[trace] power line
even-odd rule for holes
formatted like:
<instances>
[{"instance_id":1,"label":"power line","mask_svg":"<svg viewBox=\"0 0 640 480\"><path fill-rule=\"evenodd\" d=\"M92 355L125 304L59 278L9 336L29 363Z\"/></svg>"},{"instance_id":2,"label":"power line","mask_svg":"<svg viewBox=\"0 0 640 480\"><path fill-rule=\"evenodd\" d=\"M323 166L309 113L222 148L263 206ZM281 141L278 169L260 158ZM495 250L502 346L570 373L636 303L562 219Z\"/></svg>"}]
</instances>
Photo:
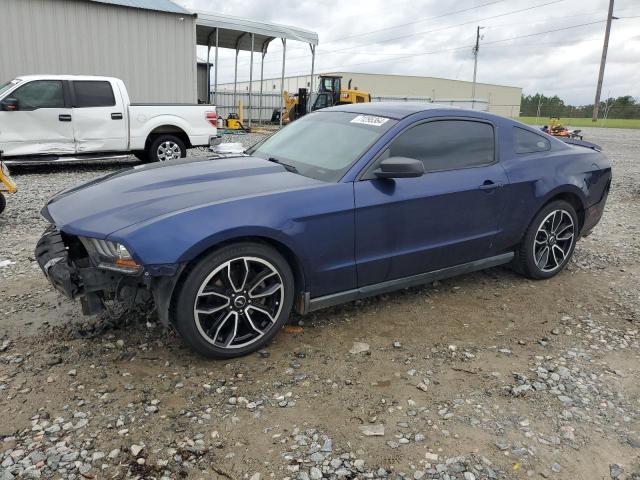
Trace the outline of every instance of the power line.
<instances>
[{"instance_id":1,"label":"power line","mask_svg":"<svg viewBox=\"0 0 640 480\"><path fill-rule=\"evenodd\" d=\"M356 48L359 46L368 46L380 44L395 40L407 38L415 36L439 32L454 28L471 24L475 24L489 20L527 11L533 10L539 8L550 5L560 3L567 0L553 0L546 3L512 11L486 17L480 19L476 19L431 30L417 32L381 40L377 41L373 40L369 43L357 45L331 50L326 53L334 53L351 49Z\"/></svg>"},{"instance_id":2,"label":"power line","mask_svg":"<svg viewBox=\"0 0 640 480\"><path fill-rule=\"evenodd\" d=\"M488 6L507 1L508 0L494 0L484 4L475 6L459 10L450 11L439 15L401 24L361 33L344 36L325 43L328 44L336 43L346 39L370 35L372 34L395 29L415 24L422 23L469 11L479 9ZM303 49L306 47L294 47L291 49Z\"/></svg>"},{"instance_id":3,"label":"power line","mask_svg":"<svg viewBox=\"0 0 640 480\"><path fill-rule=\"evenodd\" d=\"M405 58L410 58L418 56L439 54L453 51L466 50L475 46L471 44L463 46L424 52L416 52L390 59L383 59L329 67L322 69L326 71L338 71L348 67L365 65L370 64L386 62L392 60L399 60ZM530 38L536 36L583 27L605 22L607 20L600 20L598 21L590 22L574 25L528 34L521 35L485 42L482 45L492 45L522 38ZM305 71L289 72L289 75L305 74L309 72Z\"/></svg>"},{"instance_id":4,"label":"power line","mask_svg":"<svg viewBox=\"0 0 640 480\"><path fill-rule=\"evenodd\" d=\"M349 35L341 37L326 43L335 43L350 38L369 35L381 32L395 29L442 18L452 15L469 11L504 2L505 0L495 0L485 4L449 12L435 16L389 27L378 29L358 34Z\"/></svg>"},{"instance_id":5,"label":"power line","mask_svg":"<svg viewBox=\"0 0 640 480\"><path fill-rule=\"evenodd\" d=\"M363 46L370 46L389 42L395 40L407 38L414 36L428 34L447 30L449 29L485 21L531 10L554 4L560 3L567 0L553 0L546 3L528 7L483 18L464 22L435 29L426 31L417 32L397 37L390 38L379 41L373 41L373 43L369 43L340 48L324 52L319 48L318 54L320 53L331 54L339 54L344 51ZM306 59L309 57L307 56L299 56L297 57L291 57L287 60ZM280 60L274 59L269 59L264 62L265 64L275 62ZM348 52L348 54L354 54L354 52Z\"/></svg>"}]
</instances>

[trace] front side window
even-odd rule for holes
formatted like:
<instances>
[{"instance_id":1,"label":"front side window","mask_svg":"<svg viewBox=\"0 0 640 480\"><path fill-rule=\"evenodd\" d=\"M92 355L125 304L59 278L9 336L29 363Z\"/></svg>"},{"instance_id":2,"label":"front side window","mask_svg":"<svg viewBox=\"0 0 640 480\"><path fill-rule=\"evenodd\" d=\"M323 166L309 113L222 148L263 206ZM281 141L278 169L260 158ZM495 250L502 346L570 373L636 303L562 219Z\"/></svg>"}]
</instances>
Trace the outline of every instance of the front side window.
<instances>
[{"instance_id":1,"label":"front side window","mask_svg":"<svg viewBox=\"0 0 640 480\"><path fill-rule=\"evenodd\" d=\"M62 81L52 80L39 80L30 82L15 90L10 96L18 101L18 111L31 111L43 108L63 108L65 107Z\"/></svg>"},{"instance_id":2,"label":"front side window","mask_svg":"<svg viewBox=\"0 0 640 480\"><path fill-rule=\"evenodd\" d=\"M292 166L302 175L321 180L333 182L338 181L369 147L397 122L389 118L344 112L332 112L322 111L309 114L295 121L264 141L249 149L246 153L266 159L273 159Z\"/></svg>"},{"instance_id":3,"label":"front side window","mask_svg":"<svg viewBox=\"0 0 640 480\"><path fill-rule=\"evenodd\" d=\"M384 157L405 157L420 160L424 163L425 172L429 172L474 167L490 164L494 162L495 145L493 128L490 124L476 121L460 120L443 120L427 122L411 128L403 133L393 141L384 153Z\"/></svg>"},{"instance_id":4,"label":"front side window","mask_svg":"<svg viewBox=\"0 0 640 480\"><path fill-rule=\"evenodd\" d=\"M517 154L522 154L546 151L550 150L551 146L549 140L543 136L521 128L515 127L513 128L514 135L514 149Z\"/></svg>"},{"instance_id":5,"label":"front side window","mask_svg":"<svg viewBox=\"0 0 640 480\"><path fill-rule=\"evenodd\" d=\"M95 107L107 107L114 106L116 103L112 87L109 81L74 81L75 101L74 107L78 108Z\"/></svg>"}]
</instances>

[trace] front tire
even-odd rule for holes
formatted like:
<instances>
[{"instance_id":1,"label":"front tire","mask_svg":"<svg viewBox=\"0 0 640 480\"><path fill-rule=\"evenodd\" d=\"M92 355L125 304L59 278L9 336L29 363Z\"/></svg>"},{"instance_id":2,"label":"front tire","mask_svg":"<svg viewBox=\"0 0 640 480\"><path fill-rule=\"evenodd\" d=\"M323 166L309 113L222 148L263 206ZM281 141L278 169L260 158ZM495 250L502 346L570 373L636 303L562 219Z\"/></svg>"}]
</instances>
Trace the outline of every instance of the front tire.
<instances>
[{"instance_id":1,"label":"front tire","mask_svg":"<svg viewBox=\"0 0 640 480\"><path fill-rule=\"evenodd\" d=\"M4 211L6 207L6 199L2 193L0 193L0 213L1 215Z\"/></svg>"},{"instance_id":2,"label":"front tire","mask_svg":"<svg viewBox=\"0 0 640 480\"><path fill-rule=\"evenodd\" d=\"M148 156L150 161L159 162L171 161L186 157L186 147L184 142L178 137L174 135L163 134L157 136L151 141Z\"/></svg>"},{"instance_id":3,"label":"front tire","mask_svg":"<svg viewBox=\"0 0 640 480\"><path fill-rule=\"evenodd\" d=\"M259 349L269 342L288 320L294 301L294 278L290 266L281 254L271 247L258 243L243 242L221 248L207 255L190 268L177 294L174 309L175 326L185 343L197 353L210 358L231 358L245 355Z\"/></svg>"},{"instance_id":4,"label":"front tire","mask_svg":"<svg viewBox=\"0 0 640 480\"><path fill-rule=\"evenodd\" d=\"M526 276L533 279L542 279L551 278L563 270L573 254L579 233L579 221L574 207L566 201L558 200L547 204L536 216L530 225L516 255L516 266L519 271Z\"/></svg>"}]
</instances>

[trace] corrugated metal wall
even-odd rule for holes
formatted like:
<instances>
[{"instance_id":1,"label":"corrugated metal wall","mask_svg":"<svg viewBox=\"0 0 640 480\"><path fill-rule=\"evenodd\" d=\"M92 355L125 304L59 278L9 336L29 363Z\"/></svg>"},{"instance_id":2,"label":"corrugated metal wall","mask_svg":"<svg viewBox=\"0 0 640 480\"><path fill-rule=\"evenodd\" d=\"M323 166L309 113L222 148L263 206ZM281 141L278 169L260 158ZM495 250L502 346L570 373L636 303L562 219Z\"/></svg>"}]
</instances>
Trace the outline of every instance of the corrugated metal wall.
<instances>
[{"instance_id":1,"label":"corrugated metal wall","mask_svg":"<svg viewBox=\"0 0 640 480\"><path fill-rule=\"evenodd\" d=\"M234 98L233 92L226 91L222 91L212 96L218 115L226 119L229 113L239 113L238 105L242 102L243 108L243 114L246 122L251 116L254 121L268 121L272 118L273 109L281 109L281 97L279 93L263 93L261 102L260 100L260 94L254 92L252 96L252 107L250 111L249 106L249 96L248 92L238 92ZM474 103L468 100L446 99L437 99L434 101L428 97L373 96L372 97L372 102L406 102L437 103L443 105L455 106L460 108L473 109L483 111L487 111L489 107L488 102L484 100L476 100ZM309 104L313 104L312 99Z\"/></svg>"},{"instance_id":2,"label":"corrugated metal wall","mask_svg":"<svg viewBox=\"0 0 640 480\"><path fill-rule=\"evenodd\" d=\"M133 102L195 102L197 98L195 17L97 3L80 0L0 0L0 16L2 23L0 30L0 82L25 74L80 74L113 76L124 79Z\"/></svg>"},{"instance_id":3,"label":"corrugated metal wall","mask_svg":"<svg viewBox=\"0 0 640 480\"><path fill-rule=\"evenodd\" d=\"M208 79L207 72L207 64L199 63L197 65L197 92L198 102L203 103L208 103L207 84Z\"/></svg>"},{"instance_id":4,"label":"corrugated metal wall","mask_svg":"<svg viewBox=\"0 0 640 480\"><path fill-rule=\"evenodd\" d=\"M377 97L426 97L438 99L455 100L471 104L472 92L472 82L432 77L425 77L401 75L372 74L348 72L334 72L343 77L343 88L347 86L349 79L353 80L352 85ZM478 83L476 90L476 99L488 104L488 111L506 116L515 116L519 114L522 90L518 87L514 87L482 83ZM308 87L310 82L310 75L284 77L284 90L295 93L300 88ZM271 93L280 91L280 78L264 80L264 91ZM246 92L249 88L249 81L238 82L238 92ZM233 83L219 85L219 91L233 91ZM259 91L260 85L259 79L253 81L253 92ZM319 84L317 75L314 80L314 89Z\"/></svg>"}]
</instances>

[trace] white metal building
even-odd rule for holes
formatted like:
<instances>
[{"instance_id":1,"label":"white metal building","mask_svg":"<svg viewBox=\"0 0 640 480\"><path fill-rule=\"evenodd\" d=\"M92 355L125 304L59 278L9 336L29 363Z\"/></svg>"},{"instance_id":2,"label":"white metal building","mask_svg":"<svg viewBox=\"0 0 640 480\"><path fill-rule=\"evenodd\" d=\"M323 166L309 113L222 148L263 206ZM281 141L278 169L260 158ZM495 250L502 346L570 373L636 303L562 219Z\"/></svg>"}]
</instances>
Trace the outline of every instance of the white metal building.
<instances>
[{"instance_id":1,"label":"white metal building","mask_svg":"<svg viewBox=\"0 0 640 480\"><path fill-rule=\"evenodd\" d=\"M208 85L217 83L217 52L219 48L235 49L237 55L240 50L255 53L263 60L270 42L280 38L285 46L282 60L284 69L287 40L306 43L311 47L309 59L313 58L318 39L317 33L295 27L206 12L192 12L168 0L0 0L0 16L2 23L0 30L0 83L22 75L35 74L63 74L111 76L121 78L126 84L133 102L208 102L210 98ZM212 55L198 65L196 45L206 46ZM248 73L250 78L261 78L262 68L259 75L251 69Z\"/></svg>"},{"instance_id":2,"label":"white metal building","mask_svg":"<svg viewBox=\"0 0 640 480\"><path fill-rule=\"evenodd\" d=\"M329 74L343 76L343 89L352 79L352 86L370 93L374 100L380 99L394 99L401 100L405 98L430 100L435 102L454 103L464 107L470 107L472 100L472 82L433 77L345 72L325 72ZM480 83L476 83L476 106L494 113L506 116L518 116L520 108L522 89L518 87ZM300 88L311 88L311 79L309 75L284 77L284 90L294 94ZM280 91L280 78L264 79L263 89L265 93L276 93ZM249 82L238 82L237 88L239 92L246 92L249 88ZM229 91L233 89L233 84L219 84L219 91ZM252 91L256 92L260 90L260 85L258 81L254 81ZM318 86L317 75L313 83Z\"/></svg>"},{"instance_id":3,"label":"white metal building","mask_svg":"<svg viewBox=\"0 0 640 480\"><path fill-rule=\"evenodd\" d=\"M0 30L0 82L25 74L79 74L113 76L124 80L134 102L195 102L197 97L196 58L196 15L168 0L0 0L0 16L2 23Z\"/></svg>"}]
</instances>

